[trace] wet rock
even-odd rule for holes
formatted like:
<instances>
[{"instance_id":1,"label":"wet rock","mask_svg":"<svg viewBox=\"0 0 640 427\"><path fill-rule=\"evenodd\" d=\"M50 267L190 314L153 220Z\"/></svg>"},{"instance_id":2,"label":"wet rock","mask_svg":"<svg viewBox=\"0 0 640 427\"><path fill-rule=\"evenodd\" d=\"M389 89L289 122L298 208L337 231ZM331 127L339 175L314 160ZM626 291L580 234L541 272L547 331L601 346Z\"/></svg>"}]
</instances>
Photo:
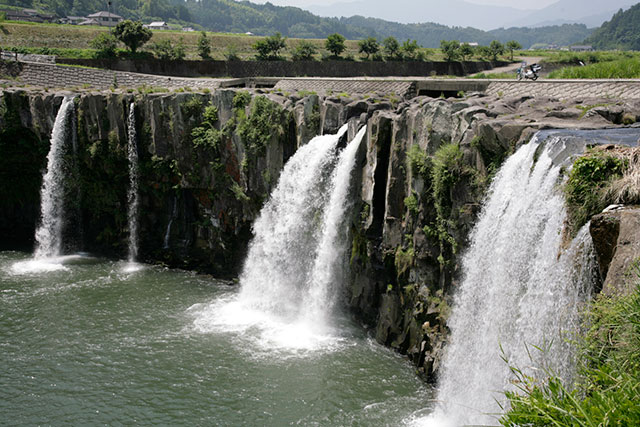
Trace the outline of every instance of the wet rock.
<instances>
[{"instance_id":1,"label":"wet rock","mask_svg":"<svg viewBox=\"0 0 640 427\"><path fill-rule=\"evenodd\" d=\"M603 283L602 292L606 294L628 294L634 291L640 272L640 207L627 207L623 209L611 210L595 216L591 219L590 231L593 241Z\"/></svg>"}]
</instances>

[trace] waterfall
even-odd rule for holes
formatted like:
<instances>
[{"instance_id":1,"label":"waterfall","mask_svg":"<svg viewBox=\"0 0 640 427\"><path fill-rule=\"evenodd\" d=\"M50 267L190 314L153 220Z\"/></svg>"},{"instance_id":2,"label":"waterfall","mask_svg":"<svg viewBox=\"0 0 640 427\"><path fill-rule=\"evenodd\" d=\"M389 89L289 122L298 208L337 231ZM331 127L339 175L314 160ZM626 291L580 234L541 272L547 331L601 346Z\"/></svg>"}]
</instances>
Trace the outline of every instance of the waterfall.
<instances>
[{"instance_id":1,"label":"waterfall","mask_svg":"<svg viewBox=\"0 0 640 427\"><path fill-rule=\"evenodd\" d=\"M337 144L348 128L345 124L336 135L318 136L299 149L284 167L278 183L253 226L254 235L240 279L241 291L234 300L215 303L198 316L195 322L196 327L201 330L237 328L242 331L258 327L262 332L259 343L271 347L305 349L314 348L331 340L328 314L334 306L342 274L343 262L348 239L348 231L345 219L350 206L349 195L357 151L365 133L364 129L337 155Z\"/></svg>"},{"instance_id":2,"label":"waterfall","mask_svg":"<svg viewBox=\"0 0 640 427\"><path fill-rule=\"evenodd\" d=\"M74 110L73 98L65 97L57 114L52 133L49 152L47 158L47 170L44 176L41 191L41 222L35 234L36 243L35 258L39 259L55 257L60 255L62 246L62 232L64 220L64 197L65 175L64 158L66 142L68 138L68 117Z\"/></svg>"},{"instance_id":3,"label":"waterfall","mask_svg":"<svg viewBox=\"0 0 640 427\"><path fill-rule=\"evenodd\" d=\"M544 376L544 367L570 382L573 369L572 350L567 340L578 328L578 306L586 300L592 254L587 227L583 228L566 251L562 251L562 230L565 219L564 199L558 185L561 181L561 166L554 156L565 151L562 139L556 136L541 147L535 136L530 143L522 147L506 161L494 180L477 224L470 237L470 247L462 258L463 280L455 295L451 316L448 322L451 334L439 380L436 411L425 420L427 425L458 425L473 424L495 425L505 402L504 391L513 388L509 364L534 377ZM542 347L545 351L537 351L532 346Z\"/></svg>"},{"instance_id":4,"label":"waterfall","mask_svg":"<svg viewBox=\"0 0 640 427\"><path fill-rule=\"evenodd\" d=\"M345 278L342 274L345 270L340 266L348 241L348 225L345 221L345 214L351 206L349 195L351 177L355 164L357 151L366 132L366 127L363 127L340 155L338 163L332 177L329 190L330 198L324 213L321 238L316 250L309 291L303 304L307 308L306 313L309 320L323 324L328 320L323 317L329 313L335 302L335 298L338 292L337 285L344 282Z\"/></svg>"},{"instance_id":5,"label":"waterfall","mask_svg":"<svg viewBox=\"0 0 640 427\"><path fill-rule=\"evenodd\" d=\"M129 174L128 207L128 224L129 230L128 253L128 260L131 264L136 261L138 253L138 224L139 194L138 190L139 184L138 159L138 153L135 117L135 104L131 102L128 120L128 152Z\"/></svg>"},{"instance_id":6,"label":"waterfall","mask_svg":"<svg viewBox=\"0 0 640 427\"><path fill-rule=\"evenodd\" d=\"M249 306L283 317L298 317L300 304L304 297L305 284L310 283L311 275L315 259L317 245L322 227L323 211L327 201L328 172L334 167L336 147L340 138L346 131L345 125L337 135L324 135L315 138L306 145L300 148L285 166L278 183L253 226L254 235L241 277L241 300Z\"/></svg>"}]
</instances>

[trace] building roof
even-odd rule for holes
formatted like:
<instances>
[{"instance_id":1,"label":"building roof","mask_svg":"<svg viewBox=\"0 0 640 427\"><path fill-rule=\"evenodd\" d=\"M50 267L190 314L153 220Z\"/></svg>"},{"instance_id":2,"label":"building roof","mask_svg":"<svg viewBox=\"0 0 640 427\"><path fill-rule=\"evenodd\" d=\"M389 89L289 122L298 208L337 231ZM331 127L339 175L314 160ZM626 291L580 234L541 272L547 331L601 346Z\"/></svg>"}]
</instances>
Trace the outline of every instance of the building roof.
<instances>
[{"instance_id":1,"label":"building roof","mask_svg":"<svg viewBox=\"0 0 640 427\"><path fill-rule=\"evenodd\" d=\"M147 25L152 26L165 26L167 25L165 21L155 21L157 22L152 22L149 24Z\"/></svg>"},{"instance_id":2,"label":"building roof","mask_svg":"<svg viewBox=\"0 0 640 427\"><path fill-rule=\"evenodd\" d=\"M86 20L79 23L78 25L101 25L99 24L101 23L94 19L86 19Z\"/></svg>"},{"instance_id":3,"label":"building roof","mask_svg":"<svg viewBox=\"0 0 640 427\"><path fill-rule=\"evenodd\" d=\"M96 13L88 15L87 17L90 18L99 18L97 17L106 18L122 18L122 16L105 11L101 11Z\"/></svg>"}]
</instances>

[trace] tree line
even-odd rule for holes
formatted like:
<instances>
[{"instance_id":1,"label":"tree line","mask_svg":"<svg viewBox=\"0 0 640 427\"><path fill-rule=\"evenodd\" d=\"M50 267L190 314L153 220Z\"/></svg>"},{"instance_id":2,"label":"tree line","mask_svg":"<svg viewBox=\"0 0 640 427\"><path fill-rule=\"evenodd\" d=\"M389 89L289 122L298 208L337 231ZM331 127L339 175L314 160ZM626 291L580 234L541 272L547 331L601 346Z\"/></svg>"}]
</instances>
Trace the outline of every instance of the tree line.
<instances>
[{"instance_id":1,"label":"tree line","mask_svg":"<svg viewBox=\"0 0 640 427\"><path fill-rule=\"evenodd\" d=\"M128 19L145 21L162 20L183 26L191 26L197 29L223 32L244 33L248 31L258 35L268 35L278 32L287 37L298 38L324 38L335 33L343 34L348 40L363 39L371 36L383 41L386 37L392 36L399 40L416 40L420 45L430 48L438 48L440 40L462 40L487 45L494 39L504 43L510 40L516 40L526 48L537 43L552 43L563 45L581 42L591 34L592 30L581 24L567 24L532 29L528 28L513 28L484 31L474 28L450 27L434 23L400 24L379 19L356 16L345 18L323 18L296 7L280 7L269 3L259 4L227 0L114 0L110 10ZM37 7L61 17L68 15L82 16L108 8L103 0L2 0L8 4L28 8Z\"/></svg>"},{"instance_id":2,"label":"tree line","mask_svg":"<svg viewBox=\"0 0 640 427\"><path fill-rule=\"evenodd\" d=\"M375 37L370 36L358 41L358 52L361 56L360 60L387 61L425 61L433 50L422 48L415 40L407 40L401 43L393 36L387 37L380 44ZM90 43L100 57L116 57L119 42L125 45L133 55L152 38L152 32L139 21L126 20L121 22L110 32L101 33ZM460 60L465 61L475 56L482 59L496 60L508 50L513 61L513 51L523 47L514 39L505 45L494 39L488 46L474 46L454 40L441 40L440 47L446 61L451 62ZM283 52L287 49L287 38L278 32L272 35L256 41L253 45L258 60L284 60ZM178 60L185 58L185 49L181 42L175 43L168 39L151 44L150 49L159 59L170 60ZM350 56L342 56L346 49L346 37L339 33L332 33L324 40L324 47L328 53L325 59L340 60L356 60ZM319 50L316 44L301 39L290 51L290 58L295 61L306 61L315 60ZM204 30L199 36L197 46L198 55L203 59L211 59L211 43ZM226 55L228 60L240 59L231 53Z\"/></svg>"}]
</instances>

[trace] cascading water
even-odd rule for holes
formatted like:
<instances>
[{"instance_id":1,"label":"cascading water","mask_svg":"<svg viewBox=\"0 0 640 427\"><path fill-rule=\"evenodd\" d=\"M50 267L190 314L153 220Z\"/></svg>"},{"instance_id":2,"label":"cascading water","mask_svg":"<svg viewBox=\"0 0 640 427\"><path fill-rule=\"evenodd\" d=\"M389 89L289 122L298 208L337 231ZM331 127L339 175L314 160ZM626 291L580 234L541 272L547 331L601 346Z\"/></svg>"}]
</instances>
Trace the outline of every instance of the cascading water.
<instances>
[{"instance_id":1,"label":"cascading water","mask_svg":"<svg viewBox=\"0 0 640 427\"><path fill-rule=\"evenodd\" d=\"M138 190L139 184L138 159L138 153L135 117L135 104L131 102L128 119L128 152L129 174L128 207L128 223L129 231L128 254L128 261L133 264L136 261L138 253L138 224L139 194Z\"/></svg>"},{"instance_id":2,"label":"cascading water","mask_svg":"<svg viewBox=\"0 0 640 427\"><path fill-rule=\"evenodd\" d=\"M329 326L326 315L334 305L335 285L340 277L341 262L344 257L347 235L344 219L350 203L348 196L357 151L366 130L361 130L336 159L336 146L347 129L345 124L336 135L318 136L297 151L285 166L278 183L254 224L254 236L241 277L241 291L235 300L215 303L197 317L195 324L201 330L238 328L243 329L257 327L263 330L262 342L269 346L292 348L312 348L333 338L327 336Z\"/></svg>"},{"instance_id":3,"label":"cascading water","mask_svg":"<svg viewBox=\"0 0 640 427\"><path fill-rule=\"evenodd\" d=\"M74 102L72 97L65 97L57 114L52 132L50 149L47 158L47 170L44 176L41 191L41 222L35 234L36 243L35 258L42 259L55 257L60 255L62 246L62 232L64 220L64 191L65 179L64 156L66 143L68 139L68 130L69 116L74 110Z\"/></svg>"},{"instance_id":4,"label":"cascading water","mask_svg":"<svg viewBox=\"0 0 640 427\"><path fill-rule=\"evenodd\" d=\"M329 313L335 302L335 297L338 292L337 285L344 282L345 278L342 274L344 270L340 264L346 249L349 231L345 222L345 214L351 205L349 197L350 183L356 160L356 155L367 128L363 127L348 145L341 154L337 165L332 177L330 188L330 198L326 208L323 222L321 239L316 250L314 266L311 275L311 280L308 293L303 304L307 308L305 311L308 321L324 324L328 321L325 317Z\"/></svg>"},{"instance_id":5,"label":"cascading water","mask_svg":"<svg viewBox=\"0 0 640 427\"><path fill-rule=\"evenodd\" d=\"M462 261L464 278L454 298L453 310L448 324L451 330L450 342L445 357L438 387L437 406L433 414L419 423L433 426L478 424L496 425L501 409L500 405L505 403L504 391L513 388L509 365L517 367L532 376L544 375L541 366L570 381L573 364L571 348L566 339L568 334L577 331L579 305L585 301L589 293L586 289L590 284L591 241L585 226L568 250L562 252L562 230L565 217L564 200L559 188L561 166L553 157L564 150L562 138L555 137L541 148L536 138L521 148L505 162L492 184L489 197L471 236L471 244ZM547 351L537 351L530 346L544 347ZM581 262L575 262L577 256L583 256Z\"/></svg>"}]
</instances>

